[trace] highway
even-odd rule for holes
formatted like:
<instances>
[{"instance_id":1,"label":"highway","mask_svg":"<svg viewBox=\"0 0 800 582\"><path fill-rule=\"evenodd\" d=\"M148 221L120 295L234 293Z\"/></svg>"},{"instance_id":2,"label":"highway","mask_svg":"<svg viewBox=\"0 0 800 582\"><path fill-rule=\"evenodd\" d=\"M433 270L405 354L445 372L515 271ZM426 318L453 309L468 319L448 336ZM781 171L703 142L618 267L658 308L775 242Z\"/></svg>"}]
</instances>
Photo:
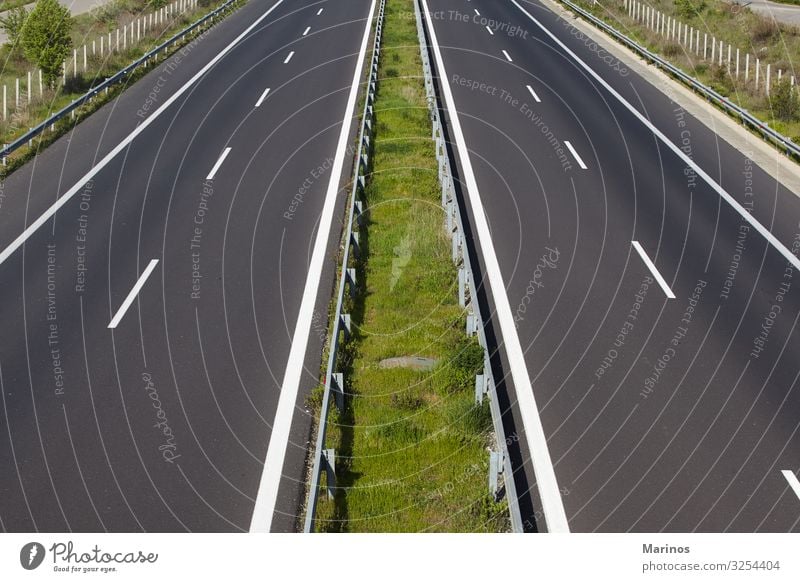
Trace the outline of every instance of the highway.
<instances>
[{"instance_id":1,"label":"highway","mask_svg":"<svg viewBox=\"0 0 800 582\"><path fill-rule=\"evenodd\" d=\"M800 201L798 197L654 87L536 0L422 0L452 149L458 163L461 197L468 214L501 356L499 365L509 390L514 426L523 431L516 487L531 493L533 513L527 517L527 530L591 532L777 532L800 531L800 499L792 488L800 465L800 388L800 340L796 331L800 310L797 251L800 247Z\"/></svg>"},{"instance_id":2,"label":"highway","mask_svg":"<svg viewBox=\"0 0 800 582\"><path fill-rule=\"evenodd\" d=\"M348 150L374 1L252 0L172 59L168 59L5 181L0 192L0 465L0 529L13 532L294 531L301 501L311 418L304 401L318 377L346 185L352 157Z\"/></svg>"}]
</instances>

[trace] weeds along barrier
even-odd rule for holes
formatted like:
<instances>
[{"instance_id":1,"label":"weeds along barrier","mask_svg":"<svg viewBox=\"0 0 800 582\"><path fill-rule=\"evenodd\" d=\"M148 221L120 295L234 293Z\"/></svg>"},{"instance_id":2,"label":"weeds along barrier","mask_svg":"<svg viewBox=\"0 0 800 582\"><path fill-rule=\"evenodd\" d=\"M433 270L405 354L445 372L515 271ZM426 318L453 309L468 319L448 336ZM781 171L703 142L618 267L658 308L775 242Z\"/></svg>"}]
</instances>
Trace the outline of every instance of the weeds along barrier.
<instances>
[{"instance_id":1,"label":"weeds along barrier","mask_svg":"<svg viewBox=\"0 0 800 582\"><path fill-rule=\"evenodd\" d=\"M746 110L673 65L657 54L650 51L615 28L569 0L557 0L637 54L682 82L743 124L759 134L764 139L785 152L787 156L800 160L800 147L787 137L772 128L766 123L756 118ZM661 17L652 16L643 9L641 4L634 0L626 0L633 12L633 18L640 20L649 18L651 22L658 17L660 25ZM770 70L768 66L767 78L763 83L769 96ZM714 56L722 63L722 45ZM758 75L761 64L757 62L754 75ZM699 36L697 36L696 44L699 48ZM759 82L756 76L756 88ZM676 22L672 19L671 26ZM689 32L685 33L687 40ZM706 52L709 50L706 44Z\"/></svg>"},{"instance_id":2,"label":"weeds along barrier","mask_svg":"<svg viewBox=\"0 0 800 582\"><path fill-rule=\"evenodd\" d=\"M359 253L359 239L356 227L361 224L361 218L364 208L362 200L369 171L372 137L374 130L374 108L378 79L378 68L384 18L385 0L381 0L378 11L364 107L358 142L358 147L347 217L336 306L333 316L329 350L319 422L303 530L306 534L313 532L322 471L326 473L328 498L333 498L335 489L335 450L325 448L328 417L332 396L338 409L343 411L345 395L343 373L337 372L338 352L342 334L345 340L349 339L351 324L350 315L343 312L346 290L353 296L356 290L356 269L350 266L357 258Z\"/></svg>"},{"instance_id":3,"label":"weeds along barrier","mask_svg":"<svg viewBox=\"0 0 800 582\"><path fill-rule=\"evenodd\" d=\"M7 164L7 157L15 151L25 145L32 146L32 140L43 132L49 127L54 129L54 124L69 115L73 115L76 110L110 87L126 80L129 75L139 67L146 66L152 62L157 64L159 54L185 39L189 35L194 33L207 24L212 22L224 12L233 9L240 0L228 0L227 2L179 32L124 68L91 89L14 141L9 144L5 144L0 151L3 166ZM169 11L173 5L162 8L164 16L174 14ZM176 2L173 10L177 10L178 3ZM77 51L72 57L77 60ZM28 89L30 93L30 80Z\"/></svg>"},{"instance_id":4,"label":"weeds along barrier","mask_svg":"<svg viewBox=\"0 0 800 582\"><path fill-rule=\"evenodd\" d=\"M456 197L451 162L447 149L440 112L440 107L435 89L429 48L419 0L415 0L414 5L427 100L433 128L432 138L435 142L439 179L441 186L441 201L446 217L446 230L452 241L452 259L458 268L459 304L467 309L466 334L477 337L484 353L483 373L477 375L475 381L475 402L481 404L485 396L489 399L495 439L494 450L490 450L490 462L488 482L490 491L496 499L504 495L507 499L512 529L516 534L524 531L508 448L509 441L506 437L502 419L502 412L499 405L484 326L485 321L481 313L477 295L477 289L465 237L461 211Z\"/></svg>"}]
</instances>

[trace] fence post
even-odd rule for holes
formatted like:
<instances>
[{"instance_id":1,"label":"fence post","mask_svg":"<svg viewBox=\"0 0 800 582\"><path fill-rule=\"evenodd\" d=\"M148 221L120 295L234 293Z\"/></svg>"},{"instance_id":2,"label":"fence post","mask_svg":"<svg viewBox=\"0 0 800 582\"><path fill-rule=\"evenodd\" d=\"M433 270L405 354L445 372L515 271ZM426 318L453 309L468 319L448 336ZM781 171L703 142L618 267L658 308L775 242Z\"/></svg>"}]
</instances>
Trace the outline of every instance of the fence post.
<instances>
[{"instance_id":1,"label":"fence post","mask_svg":"<svg viewBox=\"0 0 800 582\"><path fill-rule=\"evenodd\" d=\"M757 92L759 84L760 68L760 59L756 58L755 79L755 89Z\"/></svg>"},{"instance_id":2,"label":"fence post","mask_svg":"<svg viewBox=\"0 0 800 582\"><path fill-rule=\"evenodd\" d=\"M767 63L766 75L766 79L765 92L767 97L769 97L770 92L771 70L771 64Z\"/></svg>"},{"instance_id":3,"label":"fence post","mask_svg":"<svg viewBox=\"0 0 800 582\"><path fill-rule=\"evenodd\" d=\"M749 63L750 65L749 53L746 53L745 58L745 82L749 81Z\"/></svg>"}]
</instances>

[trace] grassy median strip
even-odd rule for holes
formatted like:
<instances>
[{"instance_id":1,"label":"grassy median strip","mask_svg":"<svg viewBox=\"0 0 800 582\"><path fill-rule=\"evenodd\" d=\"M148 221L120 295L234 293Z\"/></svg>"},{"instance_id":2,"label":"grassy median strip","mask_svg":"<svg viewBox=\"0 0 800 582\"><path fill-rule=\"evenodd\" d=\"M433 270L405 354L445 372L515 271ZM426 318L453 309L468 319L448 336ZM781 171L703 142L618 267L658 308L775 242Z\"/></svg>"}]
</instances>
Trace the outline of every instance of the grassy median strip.
<instances>
[{"instance_id":1,"label":"grassy median strip","mask_svg":"<svg viewBox=\"0 0 800 582\"><path fill-rule=\"evenodd\" d=\"M416 531L504 531L508 529L506 504L494 502L488 490L488 446L492 440L489 406L474 404L474 376L482 368L483 354L476 341L465 337L465 310L458 305L457 273L451 258L451 243L445 231L436 161L424 91L412 0L387 0L377 99L371 173L366 190L366 217L360 229L360 257L357 268L358 291L349 308L353 322L353 335L340 352L347 396L343 412L332 408L326 445L336 450L337 493L334 500L321 499L317 511L317 530L375 532Z\"/></svg>"}]
</instances>

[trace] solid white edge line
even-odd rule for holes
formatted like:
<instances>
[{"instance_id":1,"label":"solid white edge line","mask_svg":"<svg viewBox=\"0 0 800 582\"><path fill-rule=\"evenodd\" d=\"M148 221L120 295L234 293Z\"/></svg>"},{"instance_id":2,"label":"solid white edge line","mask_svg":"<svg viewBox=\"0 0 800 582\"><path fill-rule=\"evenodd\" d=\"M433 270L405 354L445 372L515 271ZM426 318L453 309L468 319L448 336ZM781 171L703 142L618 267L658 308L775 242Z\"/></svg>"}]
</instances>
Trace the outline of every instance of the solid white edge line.
<instances>
[{"instance_id":1,"label":"solid white edge line","mask_svg":"<svg viewBox=\"0 0 800 582\"><path fill-rule=\"evenodd\" d=\"M122 151L173 103L233 48L237 44L262 22L265 18L281 4L285 1L279 0L258 18L209 62L138 126L112 150L95 165L37 219L26 228L13 242L0 253L0 265L4 263L34 232L44 224L64 205L91 179Z\"/></svg>"},{"instance_id":2,"label":"solid white edge line","mask_svg":"<svg viewBox=\"0 0 800 582\"><path fill-rule=\"evenodd\" d=\"M216 174L222 165L229 154L232 148L227 146L216 162L207 176L205 180L213 180Z\"/></svg>"},{"instance_id":3,"label":"solid white edge line","mask_svg":"<svg viewBox=\"0 0 800 582\"><path fill-rule=\"evenodd\" d=\"M504 49L503 48L502 52L507 60L509 61L507 62L513 62L512 58L511 57L508 52Z\"/></svg>"},{"instance_id":4,"label":"solid white edge line","mask_svg":"<svg viewBox=\"0 0 800 582\"><path fill-rule=\"evenodd\" d=\"M311 29L311 28L312 27L308 26L303 33L302 36L306 36Z\"/></svg>"},{"instance_id":5,"label":"solid white edge line","mask_svg":"<svg viewBox=\"0 0 800 582\"><path fill-rule=\"evenodd\" d=\"M250 526L250 532L267 532L271 529L293 417L311 328L313 315L333 219L339 185L347 151L352 120L358 96L364 62L377 0L372 0L340 133L324 204L320 218L300 308L276 412Z\"/></svg>"},{"instance_id":6,"label":"solid white edge line","mask_svg":"<svg viewBox=\"0 0 800 582\"><path fill-rule=\"evenodd\" d=\"M109 329L115 329L118 325L137 296L139 292L144 285L150 275L157 265L159 261L158 259L152 259L141 275L116 313L107 327Z\"/></svg>"},{"instance_id":7,"label":"solid white edge line","mask_svg":"<svg viewBox=\"0 0 800 582\"><path fill-rule=\"evenodd\" d=\"M779 252L780 252L795 269L800 269L800 258L796 256L742 206L675 144L669 140L666 136L615 90L598 74L515 0L510 1L597 81L641 122L663 143L670 149L688 166L707 183L745 220Z\"/></svg>"},{"instance_id":8,"label":"solid white edge line","mask_svg":"<svg viewBox=\"0 0 800 582\"><path fill-rule=\"evenodd\" d=\"M488 25L485 27L487 31L488 31L490 35L494 36L494 33Z\"/></svg>"},{"instance_id":9,"label":"solid white edge line","mask_svg":"<svg viewBox=\"0 0 800 582\"><path fill-rule=\"evenodd\" d=\"M632 241L632 244L641 258L661 287L668 299L672 299L676 298L669 286L643 248L638 241Z\"/></svg>"},{"instance_id":10,"label":"solid white edge line","mask_svg":"<svg viewBox=\"0 0 800 582\"><path fill-rule=\"evenodd\" d=\"M541 101L537 94L536 94L534 90L530 85L526 85L527 88L530 93L534 99L537 103L541 103Z\"/></svg>"},{"instance_id":11,"label":"solid white edge line","mask_svg":"<svg viewBox=\"0 0 800 582\"><path fill-rule=\"evenodd\" d=\"M565 140L564 139L564 143L571 153L577 162L580 167L586 171L587 167L582 159L573 146L569 141Z\"/></svg>"},{"instance_id":12,"label":"solid white edge line","mask_svg":"<svg viewBox=\"0 0 800 582\"><path fill-rule=\"evenodd\" d=\"M266 88L258 100L255 105L255 107L260 107L263 102L266 98L269 92L270 92L270 88Z\"/></svg>"},{"instance_id":13,"label":"solid white edge line","mask_svg":"<svg viewBox=\"0 0 800 582\"><path fill-rule=\"evenodd\" d=\"M478 237L496 309L496 317L499 323L502 339L508 358L524 431L534 470L548 531L554 533L570 532L562 499L534 395L533 388L516 328L477 184L450 85L444 81L441 85L464 174L467 195L475 222L475 231ZM440 79L448 79L427 0L422 1Z\"/></svg>"},{"instance_id":14,"label":"solid white edge line","mask_svg":"<svg viewBox=\"0 0 800 582\"><path fill-rule=\"evenodd\" d=\"M789 470L782 470L781 473L782 473L797 497L800 499L800 482L794 472Z\"/></svg>"},{"instance_id":15,"label":"solid white edge line","mask_svg":"<svg viewBox=\"0 0 800 582\"><path fill-rule=\"evenodd\" d=\"M290 60L291 60L295 53L294 51L290 51L284 61L284 64L288 64Z\"/></svg>"}]
</instances>

